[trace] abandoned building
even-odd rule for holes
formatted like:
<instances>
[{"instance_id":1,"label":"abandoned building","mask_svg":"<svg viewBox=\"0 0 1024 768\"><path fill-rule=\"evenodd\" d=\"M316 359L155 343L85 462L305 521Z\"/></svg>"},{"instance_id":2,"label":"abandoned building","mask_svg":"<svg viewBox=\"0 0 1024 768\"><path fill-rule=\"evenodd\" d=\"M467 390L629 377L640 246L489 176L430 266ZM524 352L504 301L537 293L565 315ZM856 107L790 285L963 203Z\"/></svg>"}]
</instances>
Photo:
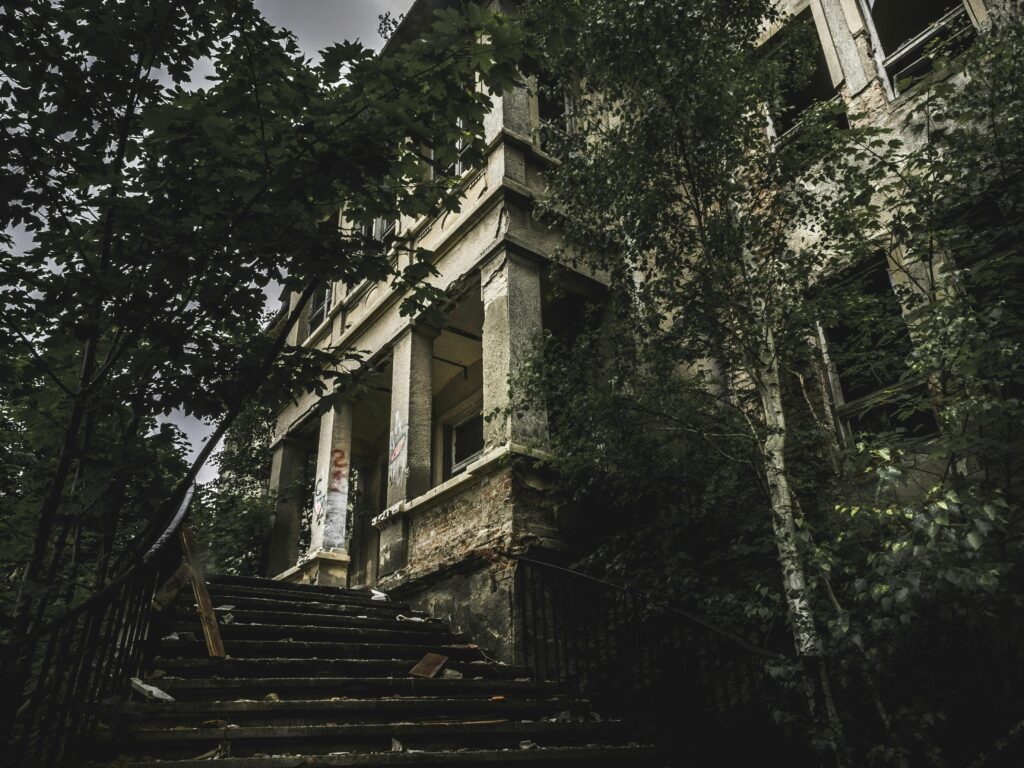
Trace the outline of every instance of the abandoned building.
<instances>
[{"instance_id":1,"label":"abandoned building","mask_svg":"<svg viewBox=\"0 0 1024 768\"><path fill-rule=\"evenodd\" d=\"M552 160L543 147L541 124L565 117L569 106L539 98L531 82L498 98L484 121L485 159L479 167L455 166L464 193L461 210L430 217L377 222L363 231L402 264L418 248L434 253L434 284L446 294L446 321L439 326L400 314L404 288L385 282L323 283L288 340L294 345L360 351L366 376L357 391L309 392L279 410L271 450L275 506L265 578L217 575L205 580L185 524L192 491L184 491L173 517L108 585L14 648L0 732L0 765L45 766L88 755L117 766L197 768L213 758L238 767L562 764L619 766L690 765L702 747L713 750L715 764L744 764L731 753L799 765L765 703L766 659L780 656L674 607L651 612L651 597L553 565L572 541L574 520L545 494L550 479L538 464L549 432L545 410L514 409L511 388L538 331L570 335L586 304L603 295L598 277L561 271L557 287L549 269L561 239L532 216ZM812 103L831 102L873 124L898 130L932 64L925 51L936 40L967 40L986 25L996 0L780 0L785 19L764 40L798 24L814 38L812 79L789 94L765 130L783 141ZM900 372L861 377L838 356L847 328L819 328L823 391L840 440L887 426L890 415L874 396ZM898 253L880 253L857 267L859 286L895 317L902 309L896 290L904 270ZM415 0L402 25L415 24L452 0Z\"/></svg>"},{"instance_id":2,"label":"abandoned building","mask_svg":"<svg viewBox=\"0 0 1024 768\"><path fill-rule=\"evenodd\" d=\"M436 253L437 282L452 303L446 326L437 328L399 317L400 293L387 284L327 285L312 303L292 342L365 350L378 376L377 386L357 400L343 394L305 397L280 411L273 447L272 487L279 492L267 575L280 579L384 589L452 622L509 661L518 655L513 552L559 547L565 533L556 514L541 503L543 480L531 467L530 454L544 443L545 413L529 413L489 418L509 403L509 378L536 331L556 330L573 316L575 302L601 290L598 282L580 274L574 293L554 298L546 283L546 265L558 240L531 218L531 203L542 191L547 158L539 141L539 124L552 110L527 86L497 99L485 123L487 150L484 166L464 169L462 210L430 219L375 222L373 234L387 245L397 237ZM815 101L837 100L851 113L868 113L880 125L896 127L909 104L898 91L928 70L923 51L938 36L968 35L988 21L983 0L932 0L910 4L877 0L786 0L784 24L810 25L819 40L813 79L798 92L788 94L789 108L774 132L793 130L801 111ZM840 432L885 414L864 412L871 392L834 369L830 384ZM868 284L895 303L886 257L881 255ZM416 2L405 23L430 11L438 3ZM303 516L312 521L303 535Z\"/></svg>"}]
</instances>

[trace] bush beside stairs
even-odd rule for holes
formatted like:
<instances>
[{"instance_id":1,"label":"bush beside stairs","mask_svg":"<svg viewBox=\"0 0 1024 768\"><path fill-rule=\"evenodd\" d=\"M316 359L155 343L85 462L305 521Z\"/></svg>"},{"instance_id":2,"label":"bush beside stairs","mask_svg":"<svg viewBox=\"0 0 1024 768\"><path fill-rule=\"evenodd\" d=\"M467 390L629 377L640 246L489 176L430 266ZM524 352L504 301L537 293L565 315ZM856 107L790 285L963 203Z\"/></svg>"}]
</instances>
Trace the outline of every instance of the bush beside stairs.
<instances>
[{"instance_id":1,"label":"bush beside stairs","mask_svg":"<svg viewBox=\"0 0 1024 768\"><path fill-rule=\"evenodd\" d=\"M653 750L632 743L623 723L601 720L585 702L565 698L555 684L532 681L527 670L494 662L466 636L451 632L446 623L411 610L407 604L374 600L371 592L240 577L214 577L209 583L228 658L208 658L191 592L186 588L163 613L143 666L143 677L175 700L134 700L118 707L85 756L92 766L167 768L270 768L431 765L476 766L654 766ZM449 657L436 678L413 678L408 671L428 652Z\"/></svg>"}]
</instances>

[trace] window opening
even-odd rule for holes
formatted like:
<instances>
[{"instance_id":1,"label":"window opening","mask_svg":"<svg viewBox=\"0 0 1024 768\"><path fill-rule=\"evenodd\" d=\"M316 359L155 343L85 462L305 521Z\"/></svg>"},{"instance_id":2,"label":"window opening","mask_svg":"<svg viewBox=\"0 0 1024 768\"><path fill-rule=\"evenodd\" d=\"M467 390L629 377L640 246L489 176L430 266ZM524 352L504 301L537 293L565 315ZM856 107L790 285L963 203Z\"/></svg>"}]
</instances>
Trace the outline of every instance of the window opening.
<instances>
[{"instance_id":1,"label":"window opening","mask_svg":"<svg viewBox=\"0 0 1024 768\"><path fill-rule=\"evenodd\" d=\"M823 330L828 356L838 383L837 410L848 431L873 433L900 430L919 436L933 434L937 429L933 412L912 407L913 402L925 394L925 384L910 376L906 361L912 349L912 343L890 276L885 254L880 252L866 263L850 269L838 277L832 288L841 308L840 316L834 324Z\"/></svg>"},{"instance_id":2,"label":"window opening","mask_svg":"<svg viewBox=\"0 0 1024 768\"><path fill-rule=\"evenodd\" d=\"M484 446L483 421L483 415L481 411L475 413L462 421L449 425L445 427L446 455L446 463L451 468L445 473L447 477L453 477L461 472L472 462L482 455Z\"/></svg>"},{"instance_id":3,"label":"window opening","mask_svg":"<svg viewBox=\"0 0 1024 768\"><path fill-rule=\"evenodd\" d=\"M801 115L815 103L838 100L825 55L820 42L810 7L793 17L779 33L779 38L768 55L779 61L783 68L783 81L779 102L772 111L772 123L777 136L782 136L798 125ZM846 125L846 117L842 115L842 124Z\"/></svg>"},{"instance_id":4,"label":"window opening","mask_svg":"<svg viewBox=\"0 0 1024 768\"><path fill-rule=\"evenodd\" d=\"M397 221L392 219L386 219L382 217L377 217L370 222L362 225L360 229L361 235L365 238L376 240L386 244L393 240L397 229Z\"/></svg>"},{"instance_id":5,"label":"window opening","mask_svg":"<svg viewBox=\"0 0 1024 768\"><path fill-rule=\"evenodd\" d=\"M930 44L940 39L951 45L965 44L973 29L962 0L862 0L865 4L874 34L882 67L892 86L894 95L898 89L904 90L932 70L933 65L926 52Z\"/></svg>"},{"instance_id":6,"label":"window opening","mask_svg":"<svg viewBox=\"0 0 1024 768\"><path fill-rule=\"evenodd\" d=\"M538 115L542 130L546 129L571 133L574 129L573 124L573 98L571 92L563 86L548 80L543 75L537 75L537 86Z\"/></svg>"},{"instance_id":7,"label":"window opening","mask_svg":"<svg viewBox=\"0 0 1024 768\"><path fill-rule=\"evenodd\" d=\"M314 331L326 320L327 314L330 308L331 298L331 284L327 281L317 289L310 299L308 321L308 331L310 334Z\"/></svg>"}]
</instances>

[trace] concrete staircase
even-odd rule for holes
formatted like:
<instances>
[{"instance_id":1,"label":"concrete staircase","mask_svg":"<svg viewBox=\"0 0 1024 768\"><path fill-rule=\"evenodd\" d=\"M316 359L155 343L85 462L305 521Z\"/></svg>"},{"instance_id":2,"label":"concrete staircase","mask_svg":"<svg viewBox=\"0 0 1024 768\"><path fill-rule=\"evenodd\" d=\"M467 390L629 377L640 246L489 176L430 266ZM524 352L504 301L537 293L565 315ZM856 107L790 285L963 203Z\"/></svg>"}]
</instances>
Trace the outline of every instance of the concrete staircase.
<instances>
[{"instance_id":1,"label":"concrete staircase","mask_svg":"<svg viewBox=\"0 0 1024 768\"><path fill-rule=\"evenodd\" d=\"M184 590L168 613L145 669L150 682L172 696L175 701L137 701L120 707L109 731L100 734L92 759L120 768L197 768L213 764L221 768L441 765L476 766L653 766L653 750L631 744L624 726L599 719L585 703L567 701L553 685L531 681L526 670L491 661L468 637L452 633L446 624L413 611L405 604L373 600L370 592L221 576L209 584L229 658L208 659L190 590ZM435 678L413 678L408 672L428 651L450 658Z\"/></svg>"}]
</instances>

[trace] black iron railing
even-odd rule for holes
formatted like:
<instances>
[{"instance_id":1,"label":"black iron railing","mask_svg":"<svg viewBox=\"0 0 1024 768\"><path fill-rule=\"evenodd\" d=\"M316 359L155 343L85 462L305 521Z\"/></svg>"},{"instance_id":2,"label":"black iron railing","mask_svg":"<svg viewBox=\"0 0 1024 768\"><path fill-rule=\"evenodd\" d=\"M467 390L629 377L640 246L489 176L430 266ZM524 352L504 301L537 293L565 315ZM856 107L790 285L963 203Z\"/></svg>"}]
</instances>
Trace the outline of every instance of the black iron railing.
<instances>
[{"instance_id":1,"label":"black iron railing","mask_svg":"<svg viewBox=\"0 0 1024 768\"><path fill-rule=\"evenodd\" d=\"M539 680L560 682L571 696L589 699L601 713L631 722L634 738L657 744L670 765L677 756L692 758L702 747L721 756L756 744L757 753L789 750L774 722L775 711L792 711L791 696L771 682L765 667L786 662L784 655L759 647L695 615L644 593L604 582L581 573L521 556L516 563L521 660Z\"/></svg>"},{"instance_id":2,"label":"black iron railing","mask_svg":"<svg viewBox=\"0 0 1024 768\"><path fill-rule=\"evenodd\" d=\"M28 768L59 765L83 739L91 734L106 703L125 695L139 666L140 657L149 627L154 593L183 562L179 538L194 490L189 488L168 525L151 545L136 554L104 588L54 620L13 641L3 650L0 707L0 767Z\"/></svg>"}]
</instances>

